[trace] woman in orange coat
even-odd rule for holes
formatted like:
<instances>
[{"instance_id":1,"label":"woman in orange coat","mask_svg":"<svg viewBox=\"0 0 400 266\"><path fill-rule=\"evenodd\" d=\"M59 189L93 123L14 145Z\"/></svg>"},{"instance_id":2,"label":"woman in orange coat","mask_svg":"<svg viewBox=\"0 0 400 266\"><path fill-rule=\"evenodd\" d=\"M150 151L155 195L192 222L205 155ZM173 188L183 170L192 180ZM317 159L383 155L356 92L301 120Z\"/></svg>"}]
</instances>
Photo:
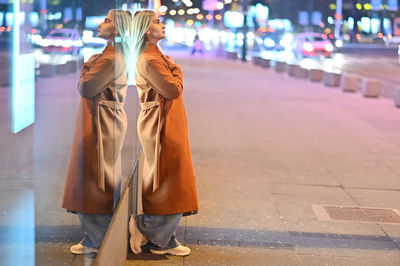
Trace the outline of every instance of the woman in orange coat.
<instances>
[{"instance_id":1,"label":"woman in orange coat","mask_svg":"<svg viewBox=\"0 0 400 266\"><path fill-rule=\"evenodd\" d=\"M132 15L129 11L117 10L111 10L103 22L99 25L98 36L107 40L107 45L101 54L94 55L82 66L78 87L81 97L76 122L75 133L64 191L63 206L67 210L78 214L84 230L85 234L81 242L71 247L71 252L75 254L83 254L97 252L106 231L119 196L121 167L121 151L127 127L127 118L123 109L128 83L127 74L130 64L132 41L130 34L132 23Z\"/></svg>"},{"instance_id":2,"label":"woman in orange coat","mask_svg":"<svg viewBox=\"0 0 400 266\"><path fill-rule=\"evenodd\" d=\"M146 10L135 12L133 22L133 31L134 47L133 62L137 61L136 68L136 84L142 109L139 115L137 128L145 159L145 165L142 178L142 192L143 214L131 219L130 226L131 237L130 242L133 253L140 253L142 244L149 242L151 252L157 254L168 254L182 256L190 254L190 249L179 244L175 237L175 230L182 216L196 213L198 209L197 193L188 136L186 114L182 95L183 87L183 75L181 69L172 58L163 54L157 46L158 41L165 38L165 27L153 11Z\"/></svg>"}]
</instances>

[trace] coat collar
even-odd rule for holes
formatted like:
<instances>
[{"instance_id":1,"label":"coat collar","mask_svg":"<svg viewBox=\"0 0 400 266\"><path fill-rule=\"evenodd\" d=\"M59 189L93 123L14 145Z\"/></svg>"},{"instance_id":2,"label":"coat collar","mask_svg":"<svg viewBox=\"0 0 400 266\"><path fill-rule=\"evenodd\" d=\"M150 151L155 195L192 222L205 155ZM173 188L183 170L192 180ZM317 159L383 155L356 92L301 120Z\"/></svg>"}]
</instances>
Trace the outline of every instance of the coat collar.
<instances>
[{"instance_id":1,"label":"coat collar","mask_svg":"<svg viewBox=\"0 0 400 266\"><path fill-rule=\"evenodd\" d=\"M154 43L147 42L147 46L145 50L145 52L153 53L158 55L162 56L162 53L157 45L153 44Z\"/></svg>"},{"instance_id":2,"label":"coat collar","mask_svg":"<svg viewBox=\"0 0 400 266\"><path fill-rule=\"evenodd\" d=\"M107 45L102 52L102 55L105 55L114 54L116 49L112 43L110 42L109 41Z\"/></svg>"}]
</instances>

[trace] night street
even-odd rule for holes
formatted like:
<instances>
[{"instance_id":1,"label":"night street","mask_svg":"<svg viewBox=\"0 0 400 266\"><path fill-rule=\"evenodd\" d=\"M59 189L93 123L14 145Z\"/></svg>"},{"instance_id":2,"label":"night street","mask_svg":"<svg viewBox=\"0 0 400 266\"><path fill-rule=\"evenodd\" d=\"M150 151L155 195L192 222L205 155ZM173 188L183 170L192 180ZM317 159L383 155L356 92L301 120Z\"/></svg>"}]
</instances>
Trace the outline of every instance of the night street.
<instances>
[{"instance_id":1,"label":"night street","mask_svg":"<svg viewBox=\"0 0 400 266\"><path fill-rule=\"evenodd\" d=\"M399 162L400 130L399 109L394 106L392 100L364 98L358 93L343 93L337 88L330 88L318 83L302 80L248 63L236 62L211 56L189 56L187 52L175 51L169 52L183 68L185 77L185 98L188 117L190 138L199 193L200 211L198 215L183 219L177 232L177 238L192 249L192 254L185 258L158 256L147 254L137 255L129 254L126 265L376 265L396 265L400 260L400 231L397 223L351 221L333 220L323 220L318 205L397 209L400 204ZM38 79L38 118L36 123L16 138L6 133L8 128L2 127L4 143L9 143L16 148L2 155L4 165L10 164L22 154L19 145L34 155L34 163L27 158L19 165L35 175L34 179L26 179L14 170L3 172L2 195L8 195L10 202L34 190L35 200L21 209L11 202L3 207L16 218L20 210L26 212L35 206L36 226L36 263L40 265L89 265L93 256L75 256L69 253L69 246L79 240L79 223L77 218L60 208L64 179L72 138L73 124L78 96L75 86L77 74L71 74ZM131 118L130 130L134 130L135 107L127 105L127 111ZM12 260L3 249L2 264ZM129 102L136 102L133 89L129 95ZM12 175L20 176L11 181L7 178ZM63 113L64 120L57 119ZM16 194L10 188L21 192Z\"/></svg>"},{"instance_id":2,"label":"night street","mask_svg":"<svg viewBox=\"0 0 400 266\"><path fill-rule=\"evenodd\" d=\"M161 265L210 266L400 266L400 0L17 0L0 0L0 209L0 266L156 266Z\"/></svg>"}]
</instances>

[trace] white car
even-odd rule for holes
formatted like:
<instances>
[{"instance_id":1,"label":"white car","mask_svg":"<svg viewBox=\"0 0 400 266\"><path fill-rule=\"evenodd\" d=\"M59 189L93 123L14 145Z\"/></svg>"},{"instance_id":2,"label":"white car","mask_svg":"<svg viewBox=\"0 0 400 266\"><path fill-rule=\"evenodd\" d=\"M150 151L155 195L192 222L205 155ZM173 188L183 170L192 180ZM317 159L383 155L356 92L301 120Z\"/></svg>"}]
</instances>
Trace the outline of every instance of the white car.
<instances>
[{"instance_id":1,"label":"white car","mask_svg":"<svg viewBox=\"0 0 400 266\"><path fill-rule=\"evenodd\" d=\"M318 56L331 57L334 48L330 40L326 38L324 34L312 32L301 33L297 34L295 38L294 49L296 56L301 57L314 57Z\"/></svg>"},{"instance_id":2,"label":"white car","mask_svg":"<svg viewBox=\"0 0 400 266\"><path fill-rule=\"evenodd\" d=\"M41 40L41 45L45 52L50 52L67 53L78 54L83 45L83 43L80 37L78 30L74 29L53 29L45 38Z\"/></svg>"},{"instance_id":3,"label":"white car","mask_svg":"<svg viewBox=\"0 0 400 266\"><path fill-rule=\"evenodd\" d=\"M391 45L394 44L392 45L400 44L400 36L391 36L389 37L384 37L385 44L387 45Z\"/></svg>"}]
</instances>

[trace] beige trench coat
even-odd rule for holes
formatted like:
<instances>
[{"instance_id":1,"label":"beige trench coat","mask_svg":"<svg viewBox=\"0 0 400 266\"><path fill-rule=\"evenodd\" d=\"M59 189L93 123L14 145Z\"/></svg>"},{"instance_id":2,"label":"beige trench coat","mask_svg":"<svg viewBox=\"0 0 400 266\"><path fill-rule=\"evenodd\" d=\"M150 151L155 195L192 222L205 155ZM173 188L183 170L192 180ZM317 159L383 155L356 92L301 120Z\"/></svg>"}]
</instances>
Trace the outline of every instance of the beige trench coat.
<instances>
[{"instance_id":1,"label":"beige trench coat","mask_svg":"<svg viewBox=\"0 0 400 266\"><path fill-rule=\"evenodd\" d=\"M75 132L65 186L63 202L63 208L72 211L96 214L112 214L119 197L121 168L121 151L127 128L127 118L123 109L127 88L127 78L122 54L109 44L102 53L91 57L88 62L83 65L78 86L81 96L77 114Z\"/></svg>"},{"instance_id":2,"label":"beige trench coat","mask_svg":"<svg viewBox=\"0 0 400 266\"><path fill-rule=\"evenodd\" d=\"M136 84L142 109L138 118L138 133L145 157L145 165L142 178L142 200L144 213L152 215L165 215L181 213L195 213L198 209L198 201L193 167L189 143L186 115L182 94L183 88L183 76L179 65L169 63L156 45L149 44L138 60Z\"/></svg>"}]
</instances>

